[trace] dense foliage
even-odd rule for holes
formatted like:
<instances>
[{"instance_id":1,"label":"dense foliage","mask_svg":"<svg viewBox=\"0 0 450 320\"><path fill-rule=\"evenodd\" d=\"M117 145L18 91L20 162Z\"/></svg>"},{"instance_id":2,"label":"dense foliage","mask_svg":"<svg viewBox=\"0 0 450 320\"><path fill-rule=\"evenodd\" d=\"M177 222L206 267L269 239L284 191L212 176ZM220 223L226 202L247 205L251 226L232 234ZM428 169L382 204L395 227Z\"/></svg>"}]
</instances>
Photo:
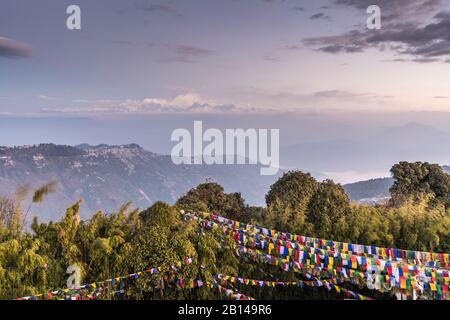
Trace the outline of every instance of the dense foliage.
<instances>
[{"instance_id":1,"label":"dense foliage","mask_svg":"<svg viewBox=\"0 0 450 320\"><path fill-rule=\"evenodd\" d=\"M267 208L249 207L238 193L227 194L219 184L208 182L191 190L173 206L160 202L143 211L132 209L132 204L126 204L116 213L97 212L87 221L80 221L79 202L68 208L63 218L57 222L41 223L36 216L30 226L24 225L25 216L32 208L25 211L23 207L28 197L33 205L38 205L46 195L54 190L55 184L51 183L41 187L30 196L28 188L20 188L14 198L0 198L0 299L9 299L65 287L67 278L66 270L69 265L77 265L81 268L83 282L88 283L127 274L162 265L163 273L140 278L131 282L125 294L119 297L112 291L102 298L139 299L223 299L220 293L206 287L199 289L181 289L172 284L178 279L208 278L220 273L257 279L277 279L281 281L294 281L299 275L282 271L277 267L252 263L236 255L234 240L219 230L204 231L194 222L183 221L180 209L216 212L229 218L286 231L340 241L417 250L450 252L450 211L448 207L448 178L435 165L402 163L392 168L395 184L392 190L392 204L380 206L366 206L352 203L340 185L328 180L319 182L309 175L301 172L288 172L273 185L266 196ZM256 298L277 299L298 299L337 298L338 294L319 288L246 288L241 291ZM192 264L175 271L169 267L188 257L193 257ZM357 288L359 292L374 296L374 292ZM378 294L377 298L389 298L391 296Z\"/></svg>"},{"instance_id":2,"label":"dense foliage","mask_svg":"<svg viewBox=\"0 0 450 320\"><path fill-rule=\"evenodd\" d=\"M440 165L418 162L412 163L406 162L402 162L392 167L391 172L395 180L394 184L390 190L392 196L391 200L394 205L401 205L410 199L416 200L420 200L424 195L431 194L434 196L432 203L437 205L444 204L447 208L450 207L450 175L446 174Z\"/></svg>"}]
</instances>

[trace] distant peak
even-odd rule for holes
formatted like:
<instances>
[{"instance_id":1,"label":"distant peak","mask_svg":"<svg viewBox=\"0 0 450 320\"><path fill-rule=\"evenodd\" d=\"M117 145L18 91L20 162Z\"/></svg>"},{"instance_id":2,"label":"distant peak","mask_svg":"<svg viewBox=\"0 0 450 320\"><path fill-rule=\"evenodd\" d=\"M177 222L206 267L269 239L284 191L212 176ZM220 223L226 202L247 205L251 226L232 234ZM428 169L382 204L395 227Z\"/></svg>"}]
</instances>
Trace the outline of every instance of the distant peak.
<instances>
[{"instance_id":1,"label":"distant peak","mask_svg":"<svg viewBox=\"0 0 450 320\"><path fill-rule=\"evenodd\" d=\"M141 146L135 143L131 143L131 144L122 145L120 146L124 148L137 149L144 149Z\"/></svg>"}]
</instances>

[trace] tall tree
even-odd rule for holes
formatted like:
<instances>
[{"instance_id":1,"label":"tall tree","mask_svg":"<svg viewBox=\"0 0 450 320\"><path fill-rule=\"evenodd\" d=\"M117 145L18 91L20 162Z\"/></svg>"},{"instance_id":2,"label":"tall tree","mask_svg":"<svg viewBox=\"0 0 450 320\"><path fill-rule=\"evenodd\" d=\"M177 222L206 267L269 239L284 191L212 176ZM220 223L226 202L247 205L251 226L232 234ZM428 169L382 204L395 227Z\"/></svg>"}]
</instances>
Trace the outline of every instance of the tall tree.
<instances>
[{"instance_id":1,"label":"tall tree","mask_svg":"<svg viewBox=\"0 0 450 320\"><path fill-rule=\"evenodd\" d=\"M338 233L337 225L350 213L350 202L348 197L341 185L337 184L330 180L326 180L319 185L319 186L312 196L308 205L307 216L308 221L313 225L315 235L322 238L333 239Z\"/></svg>"},{"instance_id":2,"label":"tall tree","mask_svg":"<svg viewBox=\"0 0 450 320\"><path fill-rule=\"evenodd\" d=\"M216 183L209 182L198 185L196 188L191 189L187 194L178 199L177 205L185 210L202 211L208 211L217 212L231 219L240 219L246 207L245 202L240 193L231 193L229 194L225 193L223 187Z\"/></svg>"},{"instance_id":3,"label":"tall tree","mask_svg":"<svg viewBox=\"0 0 450 320\"><path fill-rule=\"evenodd\" d=\"M442 167L437 164L432 164L425 162L416 162L412 163L408 162L401 162L392 167L391 172L394 179L394 185L390 188L391 196L391 203L395 206L400 206L404 204L410 199L417 201L424 195L429 194L434 194L434 199L432 205L441 203L445 205L447 208L450 207L450 176L443 171Z\"/></svg>"},{"instance_id":4,"label":"tall tree","mask_svg":"<svg viewBox=\"0 0 450 320\"><path fill-rule=\"evenodd\" d=\"M310 226L308 226L306 219L307 215L308 205L312 196L319 188L319 184L309 173L305 173L298 171L291 171L286 173L276 182L271 186L269 191L266 196L266 202L268 210L267 215L268 223L273 227L291 232L304 233L310 231Z\"/></svg>"}]
</instances>

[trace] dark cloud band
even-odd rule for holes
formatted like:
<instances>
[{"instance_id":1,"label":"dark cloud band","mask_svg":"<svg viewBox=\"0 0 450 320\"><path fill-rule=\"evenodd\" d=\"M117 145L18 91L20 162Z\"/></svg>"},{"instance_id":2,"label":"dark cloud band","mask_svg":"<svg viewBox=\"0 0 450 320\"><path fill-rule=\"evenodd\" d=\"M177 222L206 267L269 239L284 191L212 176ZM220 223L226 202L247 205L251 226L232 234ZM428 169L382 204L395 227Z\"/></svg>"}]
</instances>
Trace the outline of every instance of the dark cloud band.
<instances>
[{"instance_id":1,"label":"dark cloud band","mask_svg":"<svg viewBox=\"0 0 450 320\"><path fill-rule=\"evenodd\" d=\"M11 58L26 58L30 56L31 54L31 48L26 45L22 43L4 37L0 37L0 57Z\"/></svg>"},{"instance_id":2,"label":"dark cloud band","mask_svg":"<svg viewBox=\"0 0 450 320\"><path fill-rule=\"evenodd\" d=\"M383 26L381 30L374 31L365 29L351 31L341 35L333 36L309 38L303 40L304 44L320 51L333 54L362 52L371 48L377 48L381 50L389 49L400 55L408 55L414 59L408 60L422 63L426 62L445 61L450 57L450 11L438 11L443 8L441 0L420 1L416 0L400 0L396 1L386 0L381 0L377 3L382 7L383 21ZM365 9L373 1L365 0L335 0L336 4L350 6L360 9ZM427 19L422 17L429 15Z\"/></svg>"}]
</instances>

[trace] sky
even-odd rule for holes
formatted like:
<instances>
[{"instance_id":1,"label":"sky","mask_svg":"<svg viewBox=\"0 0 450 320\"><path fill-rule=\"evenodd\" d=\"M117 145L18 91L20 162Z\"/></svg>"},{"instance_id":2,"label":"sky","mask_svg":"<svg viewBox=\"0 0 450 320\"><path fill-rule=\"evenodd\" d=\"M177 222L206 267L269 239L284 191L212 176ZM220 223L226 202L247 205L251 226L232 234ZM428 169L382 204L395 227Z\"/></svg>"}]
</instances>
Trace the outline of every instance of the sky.
<instances>
[{"instance_id":1,"label":"sky","mask_svg":"<svg viewBox=\"0 0 450 320\"><path fill-rule=\"evenodd\" d=\"M38 1L2 0L0 6L0 118L1 145L53 142L73 144L77 142L104 143L138 142L154 151L168 153L170 140L167 132L178 125L189 126L193 118L210 120L206 125L220 127L238 123L247 127L280 127L283 147L304 143L354 140L366 128L372 134L390 131L392 127L448 133L446 122L450 109L450 0L323 0L305 1L283 0L185 0L171 1L129 0L42 0ZM372 4L380 5L382 15L381 30L368 30L366 8ZM66 8L73 3L81 7L81 30L68 30ZM380 168L368 157L360 172L388 172L387 164ZM324 165L313 169L343 173L352 169ZM429 160L450 163L445 154ZM406 153L390 160L409 158Z\"/></svg>"}]
</instances>

